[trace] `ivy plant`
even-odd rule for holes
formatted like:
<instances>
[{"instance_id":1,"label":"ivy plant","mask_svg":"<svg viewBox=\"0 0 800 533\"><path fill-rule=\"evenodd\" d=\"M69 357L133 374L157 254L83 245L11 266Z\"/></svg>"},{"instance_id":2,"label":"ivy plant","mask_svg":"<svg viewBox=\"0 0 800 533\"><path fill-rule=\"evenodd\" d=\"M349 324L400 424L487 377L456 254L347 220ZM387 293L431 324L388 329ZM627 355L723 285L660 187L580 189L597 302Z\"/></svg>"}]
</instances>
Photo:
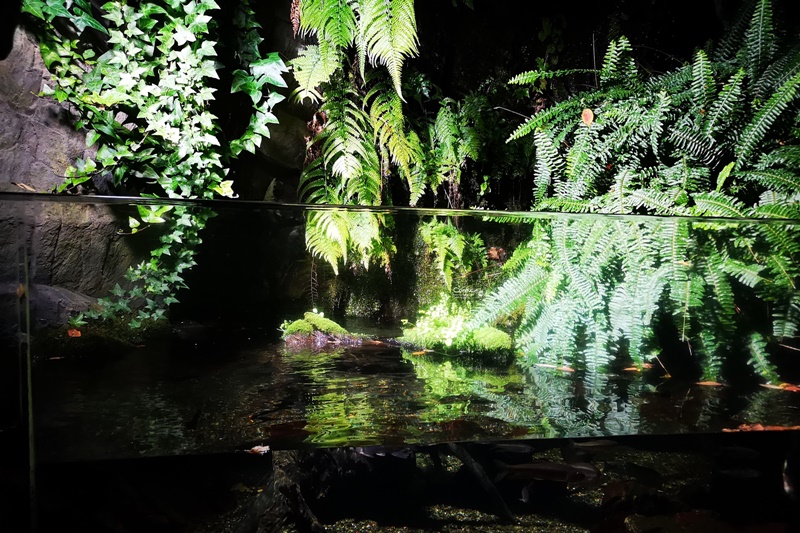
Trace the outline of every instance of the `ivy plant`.
<instances>
[{"instance_id":1,"label":"ivy plant","mask_svg":"<svg viewBox=\"0 0 800 533\"><path fill-rule=\"evenodd\" d=\"M71 191L96 177L111 179L115 185L140 191L144 196L176 199L234 197L232 180L225 179L229 162L243 151L253 152L269 134L268 124L278 122L271 109L284 98L275 89L287 86L281 77L288 70L276 53L261 54L259 28L248 0L241 0L226 12L213 0L165 0L158 2L111 1L98 8L86 0L24 0L23 7L40 41L43 60L53 76L53 85L43 92L59 102L68 102L79 116L75 127L86 131L86 146L97 148L92 157L78 160L66 170L66 180L57 192ZM192 208L180 204L140 206L131 221L132 233L155 223L166 223L158 248L151 253L151 259L131 268L128 274L129 288L119 287L89 315L108 317L141 298L145 303L130 324L135 328L142 320L163 318L178 289L186 287L180 273L193 265L201 231L212 212ZM253 102L250 120L241 136L225 141L211 106L220 87L220 68L232 68L230 92L245 92ZM221 11L232 19L236 35L232 65L220 65L217 50L218 25L209 13Z\"/></svg>"}]
</instances>

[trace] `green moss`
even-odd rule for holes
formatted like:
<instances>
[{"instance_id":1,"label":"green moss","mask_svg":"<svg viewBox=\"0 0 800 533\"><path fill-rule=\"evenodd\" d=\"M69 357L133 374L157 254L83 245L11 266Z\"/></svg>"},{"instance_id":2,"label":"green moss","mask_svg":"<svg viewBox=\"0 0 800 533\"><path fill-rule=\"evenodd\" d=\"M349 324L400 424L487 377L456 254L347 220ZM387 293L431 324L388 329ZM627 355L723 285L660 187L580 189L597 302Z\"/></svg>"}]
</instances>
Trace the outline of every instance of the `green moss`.
<instances>
[{"instance_id":1,"label":"green moss","mask_svg":"<svg viewBox=\"0 0 800 533\"><path fill-rule=\"evenodd\" d=\"M306 320L301 319L293 322L288 325L284 330L282 337L285 338L291 335L297 334L304 335L308 335L312 334L314 330L314 326Z\"/></svg>"},{"instance_id":2,"label":"green moss","mask_svg":"<svg viewBox=\"0 0 800 533\"><path fill-rule=\"evenodd\" d=\"M489 326L484 326L473 331L471 335L472 343L476 351L483 351L492 352L507 351L512 349L513 343L512 339L510 335L496 328Z\"/></svg>"},{"instance_id":3,"label":"green moss","mask_svg":"<svg viewBox=\"0 0 800 533\"><path fill-rule=\"evenodd\" d=\"M316 329L321 331L324 333L332 335L351 335L348 331L334 321L325 318L317 314L310 312L306 312L304 315L304 319Z\"/></svg>"}]
</instances>

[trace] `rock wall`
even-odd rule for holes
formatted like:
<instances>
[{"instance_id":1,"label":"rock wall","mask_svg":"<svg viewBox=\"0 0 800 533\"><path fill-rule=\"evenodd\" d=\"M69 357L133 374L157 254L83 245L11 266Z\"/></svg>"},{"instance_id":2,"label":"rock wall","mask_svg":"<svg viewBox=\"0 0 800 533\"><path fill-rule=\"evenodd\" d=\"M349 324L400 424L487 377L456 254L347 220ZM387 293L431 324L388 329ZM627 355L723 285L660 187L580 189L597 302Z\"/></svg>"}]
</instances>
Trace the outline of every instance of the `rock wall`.
<instances>
[{"instance_id":1,"label":"rock wall","mask_svg":"<svg viewBox=\"0 0 800 533\"><path fill-rule=\"evenodd\" d=\"M119 216L110 206L48 202L35 199L25 200L17 199L4 201L0 197L0 324L0 335L16 329L18 286L22 280L19 250L24 248L29 255L30 294L34 321L38 326L64 323L73 312L85 309L93 298L105 295L123 276L134 259L142 254L134 251L127 240L117 235ZM62 181L65 168L77 158L87 156L84 133L75 131L68 107L38 96L43 84L51 79L44 65L35 39L21 28L16 28L13 51L0 64L0 192L25 192L17 184L24 184L38 192L49 192Z\"/></svg>"},{"instance_id":2,"label":"rock wall","mask_svg":"<svg viewBox=\"0 0 800 533\"><path fill-rule=\"evenodd\" d=\"M49 82L50 76L43 64L37 41L19 26L14 37L14 48L5 60L0 61L0 155L0 190L21 190L8 184L13 182L27 185L40 192L47 192L60 183L66 167L77 158L86 157L85 134L74 130L70 111L51 99L38 96L43 84Z\"/></svg>"}]
</instances>

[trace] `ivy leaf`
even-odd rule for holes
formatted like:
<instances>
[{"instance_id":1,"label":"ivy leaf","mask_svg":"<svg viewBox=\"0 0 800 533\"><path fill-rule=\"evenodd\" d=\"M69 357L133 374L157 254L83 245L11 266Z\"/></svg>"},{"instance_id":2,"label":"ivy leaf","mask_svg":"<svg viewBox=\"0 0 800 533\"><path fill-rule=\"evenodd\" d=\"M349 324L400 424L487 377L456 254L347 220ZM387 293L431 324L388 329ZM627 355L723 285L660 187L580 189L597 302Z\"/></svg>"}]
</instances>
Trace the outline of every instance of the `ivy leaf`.
<instances>
[{"instance_id":1,"label":"ivy leaf","mask_svg":"<svg viewBox=\"0 0 800 533\"><path fill-rule=\"evenodd\" d=\"M197 70L200 75L204 77L208 77L216 79L219 79L219 75L217 71L217 63L212 60L206 60L201 63Z\"/></svg>"},{"instance_id":2,"label":"ivy leaf","mask_svg":"<svg viewBox=\"0 0 800 533\"><path fill-rule=\"evenodd\" d=\"M42 41L40 45L40 49L43 61L46 67L50 69L52 64L61 62L61 58L57 51L49 45L46 41Z\"/></svg>"},{"instance_id":3,"label":"ivy leaf","mask_svg":"<svg viewBox=\"0 0 800 533\"><path fill-rule=\"evenodd\" d=\"M278 53L269 53L267 57L251 64L252 74L259 79L257 80L262 86L265 81L276 87L286 88L287 84L283 78L281 73L287 73L288 69L280 58Z\"/></svg>"},{"instance_id":4,"label":"ivy leaf","mask_svg":"<svg viewBox=\"0 0 800 533\"><path fill-rule=\"evenodd\" d=\"M232 189L233 180L224 180L220 184L211 188L220 195L224 197L234 198L235 196Z\"/></svg>"},{"instance_id":5,"label":"ivy leaf","mask_svg":"<svg viewBox=\"0 0 800 533\"><path fill-rule=\"evenodd\" d=\"M108 145L104 145L99 148L96 158L105 166L112 166L115 162L116 151Z\"/></svg>"},{"instance_id":6,"label":"ivy leaf","mask_svg":"<svg viewBox=\"0 0 800 533\"><path fill-rule=\"evenodd\" d=\"M75 9L75 15L70 18L71 22L75 25L79 33L83 33L86 27L90 27L104 34L108 34L106 28L91 15L91 12L84 11L83 9Z\"/></svg>"},{"instance_id":7,"label":"ivy leaf","mask_svg":"<svg viewBox=\"0 0 800 533\"><path fill-rule=\"evenodd\" d=\"M42 5L40 1L32 0L23 0L21 8L22 12L30 14L39 19L44 20L44 16L42 10Z\"/></svg>"},{"instance_id":8,"label":"ivy leaf","mask_svg":"<svg viewBox=\"0 0 800 533\"><path fill-rule=\"evenodd\" d=\"M187 28L182 25L178 24L175 29L173 37L175 41L179 46L183 46L187 42L194 42L196 38L195 34Z\"/></svg>"},{"instance_id":9,"label":"ivy leaf","mask_svg":"<svg viewBox=\"0 0 800 533\"><path fill-rule=\"evenodd\" d=\"M94 145L99 138L101 134L94 130L88 130L86 137L86 147L89 148ZM103 159L98 156L98 159Z\"/></svg>"}]
</instances>

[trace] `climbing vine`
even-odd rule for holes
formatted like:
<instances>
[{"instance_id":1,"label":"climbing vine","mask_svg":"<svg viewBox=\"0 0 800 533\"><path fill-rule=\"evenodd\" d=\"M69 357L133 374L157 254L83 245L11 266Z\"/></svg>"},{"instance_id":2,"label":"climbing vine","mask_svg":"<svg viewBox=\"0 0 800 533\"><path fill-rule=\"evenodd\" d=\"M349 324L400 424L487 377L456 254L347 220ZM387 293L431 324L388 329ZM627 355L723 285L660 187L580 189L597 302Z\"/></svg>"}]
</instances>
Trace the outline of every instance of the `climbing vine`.
<instances>
[{"instance_id":1,"label":"climbing vine","mask_svg":"<svg viewBox=\"0 0 800 533\"><path fill-rule=\"evenodd\" d=\"M278 122L271 109L284 98L275 89L287 86L281 77L288 70L276 53L261 54L259 28L248 0L242 0L226 11L213 0L164 0L160 2L111 1L98 8L86 0L24 0L23 11L29 14L38 37L45 65L53 75L53 85L42 92L60 102L68 102L79 116L75 127L87 130L86 146L97 148L93 156L78 160L66 170L66 179L57 192L74 191L88 185L91 179L104 179L139 192L142 196L178 199L233 197L232 181L227 179L228 163L243 151L254 152L262 139L269 136L268 124ZM151 253L151 258L128 271L129 288L116 287L112 298L103 298L89 315L106 317L128 309L131 301L144 300L130 326L137 327L143 319L160 319L180 288L186 287L180 273L194 265L194 255L210 211L178 205L139 206L130 223L132 233L152 224L167 223L158 248ZM220 85L217 24L209 13L219 12L230 17L238 35L234 48L231 93L244 92L253 101L250 121L242 134L227 141L211 108Z\"/></svg>"}]
</instances>

